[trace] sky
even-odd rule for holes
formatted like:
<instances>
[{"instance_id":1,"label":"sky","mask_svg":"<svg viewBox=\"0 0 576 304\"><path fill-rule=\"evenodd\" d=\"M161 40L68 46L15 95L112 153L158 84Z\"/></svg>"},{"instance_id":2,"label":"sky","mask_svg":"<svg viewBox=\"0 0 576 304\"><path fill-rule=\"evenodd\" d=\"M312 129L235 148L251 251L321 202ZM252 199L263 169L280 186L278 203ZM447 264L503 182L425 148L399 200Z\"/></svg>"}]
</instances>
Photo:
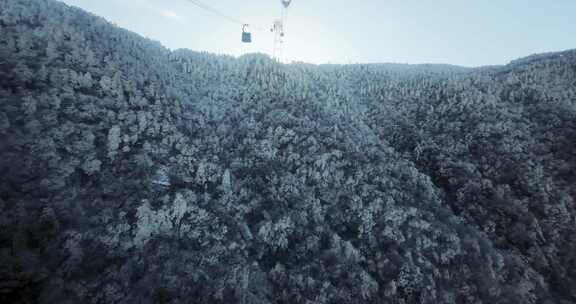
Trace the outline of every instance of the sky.
<instances>
[{"instance_id":1,"label":"sky","mask_svg":"<svg viewBox=\"0 0 576 304\"><path fill-rule=\"evenodd\" d=\"M531 54L576 48L576 0L355 0L351 1L305 0L293 0L288 15L284 48L285 61L300 61L312 63L440 63L469 66L499 65ZM62 0L67 4L79 7L103 17L119 26L161 43L171 49L185 48L222 54L240 55L255 52L271 54L273 46L273 36L269 30L274 20L280 18L281 8L280 0L196 0L213 8L230 17L251 24L253 44L241 44L242 26L211 12L202 9L185 0Z\"/></svg>"}]
</instances>

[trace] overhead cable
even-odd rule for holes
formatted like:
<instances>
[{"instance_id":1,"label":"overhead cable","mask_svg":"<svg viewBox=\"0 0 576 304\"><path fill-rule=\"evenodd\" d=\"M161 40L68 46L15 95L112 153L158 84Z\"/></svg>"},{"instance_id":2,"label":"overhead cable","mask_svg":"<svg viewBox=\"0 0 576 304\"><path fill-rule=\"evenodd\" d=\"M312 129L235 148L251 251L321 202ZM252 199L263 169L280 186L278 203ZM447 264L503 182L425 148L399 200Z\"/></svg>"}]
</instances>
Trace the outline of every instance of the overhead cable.
<instances>
[{"instance_id":1,"label":"overhead cable","mask_svg":"<svg viewBox=\"0 0 576 304\"><path fill-rule=\"evenodd\" d=\"M250 23L244 22L242 20L235 18L223 13L220 11L201 2L197 0L185 0L188 2L200 8L210 12L213 14L223 18L233 23L239 24L242 25L249 25L253 28L259 30L265 30L262 28L253 26Z\"/></svg>"}]
</instances>

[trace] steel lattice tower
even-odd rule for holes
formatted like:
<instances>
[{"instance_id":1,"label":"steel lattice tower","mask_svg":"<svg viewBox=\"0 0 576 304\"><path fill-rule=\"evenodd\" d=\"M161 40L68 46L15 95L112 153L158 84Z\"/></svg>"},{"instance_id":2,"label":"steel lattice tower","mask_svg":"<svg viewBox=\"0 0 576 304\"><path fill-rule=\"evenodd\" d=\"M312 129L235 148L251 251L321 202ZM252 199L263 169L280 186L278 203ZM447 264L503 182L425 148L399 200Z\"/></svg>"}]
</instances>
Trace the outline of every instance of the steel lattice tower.
<instances>
[{"instance_id":1,"label":"steel lattice tower","mask_svg":"<svg viewBox=\"0 0 576 304\"><path fill-rule=\"evenodd\" d=\"M288 9L290 5L292 0L281 0L282 5L281 18L275 21L271 30L274 34L273 58L278 61L282 62L284 58L283 57L284 44L285 30L287 19Z\"/></svg>"}]
</instances>

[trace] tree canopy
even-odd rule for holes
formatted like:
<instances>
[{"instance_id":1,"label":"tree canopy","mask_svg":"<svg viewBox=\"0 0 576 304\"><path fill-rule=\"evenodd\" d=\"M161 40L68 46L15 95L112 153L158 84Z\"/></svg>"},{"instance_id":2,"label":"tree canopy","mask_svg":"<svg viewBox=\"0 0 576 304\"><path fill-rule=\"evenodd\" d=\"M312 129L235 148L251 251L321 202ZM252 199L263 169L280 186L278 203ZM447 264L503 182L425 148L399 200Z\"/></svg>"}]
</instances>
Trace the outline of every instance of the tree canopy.
<instances>
[{"instance_id":1,"label":"tree canopy","mask_svg":"<svg viewBox=\"0 0 576 304\"><path fill-rule=\"evenodd\" d=\"M238 58L183 50L173 51L81 10L50 0L0 0L0 303L574 303L576 295L576 50L532 56L500 66L471 69L445 65L358 64L338 65L279 64L263 54L250 54Z\"/></svg>"}]
</instances>

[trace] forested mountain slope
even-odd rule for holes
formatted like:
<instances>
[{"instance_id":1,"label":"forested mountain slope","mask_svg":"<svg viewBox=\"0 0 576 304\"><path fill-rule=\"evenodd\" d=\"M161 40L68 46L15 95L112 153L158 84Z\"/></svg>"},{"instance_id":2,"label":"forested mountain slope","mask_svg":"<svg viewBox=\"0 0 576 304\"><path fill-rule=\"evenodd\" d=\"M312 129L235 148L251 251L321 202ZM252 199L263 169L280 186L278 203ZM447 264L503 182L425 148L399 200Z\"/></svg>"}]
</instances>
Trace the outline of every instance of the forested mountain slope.
<instances>
[{"instance_id":1,"label":"forested mountain slope","mask_svg":"<svg viewBox=\"0 0 576 304\"><path fill-rule=\"evenodd\" d=\"M85 12L51 0L0 0L0 303L576 303L576 51L531 56L502 66L471 69L440 65L280 65L263 54L234 58L184 50L172 51Z\"/></svg>"}]
</instances>

